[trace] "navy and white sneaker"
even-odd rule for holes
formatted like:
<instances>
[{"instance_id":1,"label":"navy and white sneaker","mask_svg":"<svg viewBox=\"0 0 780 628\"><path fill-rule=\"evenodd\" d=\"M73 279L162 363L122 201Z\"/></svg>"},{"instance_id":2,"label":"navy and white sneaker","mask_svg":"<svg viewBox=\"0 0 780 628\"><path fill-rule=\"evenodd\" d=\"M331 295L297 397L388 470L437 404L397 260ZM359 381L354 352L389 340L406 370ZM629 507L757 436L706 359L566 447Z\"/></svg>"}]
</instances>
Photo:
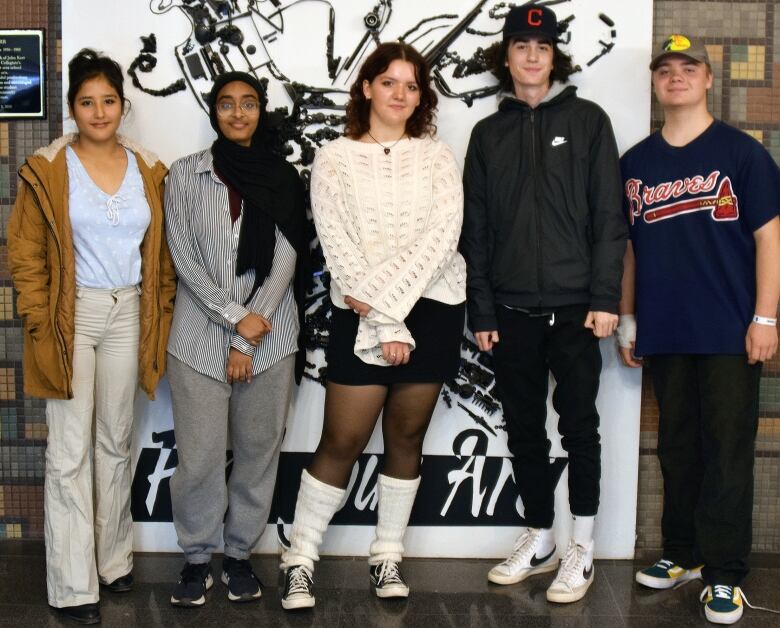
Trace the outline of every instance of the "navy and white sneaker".
<instances>
[{"instance_id":1,"label":"navy and white sneaker","mask_svg":"<svg viewBox=\"0 0 780 628\"><path fill-rule=\"evenodd\" d=\"M705 586L700 595L700 601L704 603L705 617L709 622L719 624L734 624L742 617L744 608L743 603L743 595L740 587L735 586L715 584Z\"/></svg>"},{"instance_id":2,"label":"navy and white sneaker","mask_svg":"<svg viewBox=\"0 0 780 628\"><path fill-rule=\"evenodd\" d=\"M543 556L539 556L537 551L542 533L540 529L534 528L527 528L517 540L508 558L491 569L488 574L488 581L503 585L515 584L532 575L553 571L559 566L555 547Z\"/></svg>"},{"instance_id":3,"label":"navy and white sneaker","mask_svg":"<svg viewBox=\"0 0 780 628\"><path fill-rule=\"evenodd\" d=\"M170 601L172 605L184 607L198 607L204 605L206 600L205 593L213 586L213 579L209 563L197 564L186 562L180 574L180 578L174 588Z\"/></svg>"},{"instance_id":4,"label":"navy and white sneaker","mask_svg":"<svg viewBox=\"0 0 780 628\"><path fill-rule=\"evenodd\" d=\"M284 589L281 600L282 607L286 610L294 610L314 607L315 603L315 598L313 594L313 583L312 574L304 565L297 565L287 569L285 573L285 582Z\"/></svg>"},{"instance_id":5,"label":"navy and white sneaker","mask_svg":"<svg viewBox=\"0 0 780 628\"><path fill-rule=\"evenodd\" d=\"M702 565L687 569L667 559L661 558L653 565L637 572L635 576L636 582L645 586L656 589L669 589L686 582L697 579L701 579L701 575Z\"/></svg>"},{"instance_id":6,"label":"navy and white sneaker","mask_svg":"<svg viewBox=\"0 0 780 628\"><path fill-rule=\"evenodd\" d=\"M398 561L386 560L381 563L370 566L370 576L371 584L377 597L382 598L406 598L409 594L409 587L401 574Z\"/></svg>"},{"instance_id":7,"label":"navy and white sneaker","mask_svg":"<svg viewBox=\"0 0 780 628\"><path fill-rule=\"evenodd\" d=\"M249 560L241 560L226 556L223 560L223 570L221 578L222 582L228 587L228 599L233 602L247 602L261 598L261 588L262 584L253 571L251 564Z\"/></svg>"}]
</instances>

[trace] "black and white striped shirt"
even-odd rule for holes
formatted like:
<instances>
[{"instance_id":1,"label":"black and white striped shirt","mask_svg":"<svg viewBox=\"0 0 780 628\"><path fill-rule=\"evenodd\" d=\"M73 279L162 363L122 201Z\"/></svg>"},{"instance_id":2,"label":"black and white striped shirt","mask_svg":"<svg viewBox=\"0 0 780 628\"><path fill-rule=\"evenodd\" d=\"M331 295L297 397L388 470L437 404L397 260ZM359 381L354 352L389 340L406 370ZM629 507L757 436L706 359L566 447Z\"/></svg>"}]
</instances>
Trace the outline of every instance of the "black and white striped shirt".
<instances>
[{"instance_id":1,"label":"black and white striped shirt","mask_svg":"<svg viewBox=\"0 0 780 628\"><path fill-rule=\"evenodd\" d=\"M243 212L235 223L231 222L228 189L214 173L212 152L208 149L179 159L172 164L167 180L165 199L166 230L169 248L179 279L178 290L167 352L197 371L220 381L226 381L226 361L231 346L253 357L253 374L258 374L296 351L299 323L291 283L295 272L296 252L277 227L273 264L270 273L246 307L242 305L250 295L255 274L252 269L236 277L236 257ZM252 310L270 321L272 328L255 349L235 331L235 325Z\"/></svg>"}]
</instances>

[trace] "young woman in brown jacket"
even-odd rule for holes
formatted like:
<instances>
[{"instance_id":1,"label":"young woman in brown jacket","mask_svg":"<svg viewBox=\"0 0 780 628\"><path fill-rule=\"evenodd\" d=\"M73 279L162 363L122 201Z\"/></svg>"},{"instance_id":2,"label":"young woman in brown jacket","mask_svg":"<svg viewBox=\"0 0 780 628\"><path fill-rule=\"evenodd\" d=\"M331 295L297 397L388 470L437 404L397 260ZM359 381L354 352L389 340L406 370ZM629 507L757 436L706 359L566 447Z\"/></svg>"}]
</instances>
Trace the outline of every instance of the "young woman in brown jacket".
<instances>
[{"instance_id":1,"label":"young woman in brown jacket","mask_svg":"<svg viewBox=\"0 0 780 628\"><path fill-rule=\"evenodd\" d=\"M17 293L17 310L24 322L24 393L45 398L48 432L44 497L48 603L79 623L99 622L98 583L117 593L132 587L132 524L130 512L130 445L134 395L139 383L151 399L165 368L166 347L176 289L176 279L164 236L162 200L166 168L156 157L116 133L125 111L122 70L113 60L84 49L70 61L68 103L79 133L62 137L29 157L19 171L20 183L7 231L9 263ZM92 456L93 413L95 442Z\"/></svg>"}]
</instances>

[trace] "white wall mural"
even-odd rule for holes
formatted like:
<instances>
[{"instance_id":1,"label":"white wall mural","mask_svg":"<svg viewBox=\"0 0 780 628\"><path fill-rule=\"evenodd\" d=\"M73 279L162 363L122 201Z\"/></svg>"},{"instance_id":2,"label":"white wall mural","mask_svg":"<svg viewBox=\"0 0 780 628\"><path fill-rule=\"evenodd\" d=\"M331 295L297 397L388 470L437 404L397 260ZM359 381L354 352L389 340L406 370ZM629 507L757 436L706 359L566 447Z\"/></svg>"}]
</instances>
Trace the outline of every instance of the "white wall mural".
<instances>
[{"instance_id":1,"label":"white wall mural","mask_svg":"<svg viewBox=\"0 0 780 628\"><path fill-rule=\"evenodd\" d=\"M462 160L473 123L496 110L497 83L485 68L485 49L499 39L504 16L510 6L525 4L480 0L206 0L63 0L63 61L88 45L116 58L127 72L127 94L133 106L121 130L159 154L167 164L214 141L204 102L214 76L233 69L252 72L267 85L270 113L280 126L284 150L306 181L316 148L340 135L347 93L362 61L379 42L401 38L417 47L431 63L439 97L438 132ZM457 379L446 384L424 445L423 480L405 543L410 555L449 556L500 556L508 552L522 522L523 504L516 498L500 406L494 395L490 355L479 354L469 333L463 339L461 368ZM581 70L573 78L581 96L597 101L612 119L621 152L649 133L649 63L652 17L652 0L550 0L528 3L552 6L560 21L562 38ZM604 368L599 399L603 455L602 504L596 532L597 554L602 557L630 557L634 547L641 374L619 367L612 340L602 342ZM281 459L274 512L257 551L275 551L290 527L300 474L319 440L327 369L322 348L327 344L329 277L316 241L312 240L318 275L307 305L307 375L295 397ZM134 452L133 510L137 550L176 551L176 540L171 521L168 482L177 462L169 394L164 380L153 404L138 396ZM366 554L371 537L376 505L375 482L383 446L378 429L353 471L344 506L337 514L322 547L325 554ZM561 473L556 496L556 532L562 539L568 532L566 461L555 427L557 417L549 404L548 430L553 444L551 463Z\"/></svg>"}]
</instances>

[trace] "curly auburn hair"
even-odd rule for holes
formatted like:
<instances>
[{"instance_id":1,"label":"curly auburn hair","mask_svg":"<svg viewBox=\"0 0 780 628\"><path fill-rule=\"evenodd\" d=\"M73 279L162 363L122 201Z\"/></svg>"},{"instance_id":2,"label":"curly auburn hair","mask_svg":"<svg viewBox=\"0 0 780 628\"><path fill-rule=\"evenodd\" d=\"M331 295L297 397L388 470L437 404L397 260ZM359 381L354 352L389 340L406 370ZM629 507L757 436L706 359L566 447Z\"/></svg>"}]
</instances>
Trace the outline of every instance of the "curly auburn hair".
<instances>
[{"instance_id":1,"label":"curly auburn hair","mask_svg":"<svg viewBox=\"0 0 780 628\"><path fill-rule=\"evenodd\" d=\"M498 80L502 91L514 92L514 85L510 71L506 64L509 47L515 43L524 39L511 37L495 43L485 50L484 55L488 63L488 68ZM567 82L570 76L581 70L580 66L575 66L571 55L563 52L555 41L550 41L553 47L553 68L549 79L550 85L556 81L563 83Z\"/></svg>"},{"instance_id":2,"label":"curly auburn hair","mask_svg":"<svg viewBox=\"0 0 780 628\"><path fill-rule=\"evenodd\" d=\"M350 91L350 99L346 108L345 135L352 139L358 139L369 131L371 102L363 94L363 81L372 82L379 75L386 71L392 62L398 59L409 62L415 67L415 77L419 88L420 102L406 123L406 132L409 136L417 138L426 134L433 135L437 132L433 121L438 101L437 95L431 87L430 68L420 53L411 45L401 42L386 42L379 45L364 62Z\"/></svg>"}]
</instances>

